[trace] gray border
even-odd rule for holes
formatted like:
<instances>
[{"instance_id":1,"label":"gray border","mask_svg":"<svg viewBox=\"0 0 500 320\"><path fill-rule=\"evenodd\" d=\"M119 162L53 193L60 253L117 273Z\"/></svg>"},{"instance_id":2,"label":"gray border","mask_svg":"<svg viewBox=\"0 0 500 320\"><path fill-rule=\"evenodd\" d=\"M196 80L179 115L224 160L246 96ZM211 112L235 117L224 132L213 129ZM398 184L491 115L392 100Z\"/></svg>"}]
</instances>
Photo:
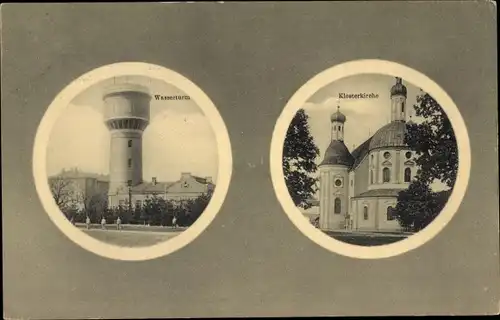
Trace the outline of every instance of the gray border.
<instances>
[{"instance_id":1,"label":"gray border","mask_svg":"<svg viewBox=\"0 0 500 320\"><path fill-rule=\"evenodd\" d=\"M465 314L498 313L499 283L497 116L496 6L491 2L397 2L169 4L4 4L2 8L2 127L4 290L4 316L11 318L75 318L253 316ZM356 260L332 254L308 240L289 221L275 197L269 173L268 157L272 130L283 107L296 90L317 73L342 62L368 58L391 60L421 71L441 86L459 106L471 136L472 168L468 191L456 216L438 236L420 248L395 258L373 261ZM165 258L137 263L119 262L101 258L74 245L54 226L43 211L34 187L31 169L32 146L37 125L51 101L71 80L101 65L124 61L139 61L161 65L183 74L205 91L219 109L229 131L233 152L233 177L225 203L213 223L191 244Z\"/></svg>"}]
</instances>

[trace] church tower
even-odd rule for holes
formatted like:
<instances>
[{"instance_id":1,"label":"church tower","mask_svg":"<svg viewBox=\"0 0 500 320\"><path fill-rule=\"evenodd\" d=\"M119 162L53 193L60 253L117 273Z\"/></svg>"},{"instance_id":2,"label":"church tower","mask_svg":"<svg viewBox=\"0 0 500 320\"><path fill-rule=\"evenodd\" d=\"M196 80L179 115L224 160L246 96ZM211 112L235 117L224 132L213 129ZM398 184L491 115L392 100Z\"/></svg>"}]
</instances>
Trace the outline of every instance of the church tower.
<instances>
[{"instance_id":1,"label":"church tower","mask_svg":"<svg viewBox=\"0 0 500 320\"><path fill-rule=\"evenodd\" d=\"M150 103L151 97L148 89L142 86L133 84L120 84L108 87L103 94L104 110L104 121L108 129L111 133L110 156L110 179L108 195L110 200L109 206L115 206L121 200L127 199L128 187L142 183L142 135L149 123L150 113Z\"/></svg>"},{"instance_id":2,"label":"church tower","mask_svg":"<svg viewBox=\"0 0 500 320\"><path fill-rule=\"evenodd\" d=\"M396 84L394 84L390 91L391 103L391 122L398 121L406 122L408 111L406 104L407 96L407 88L402 84L402 80L400 77L396 77Z\"/></svg>"},{"instance_id":3,"label":"church tower","mask_svg":"<svg viewBox=\"0 0 500 320\"><path fill-rule=\"evenodd\" d=\"M319 198L320 202L319 207L320 220L319 225L321 229L328 230L343 228L348 208L348 184L349 170L353 164L354 160L344 143L344 125L346 121L345 115L340 112L339 105L336 112L331 115L331 142L325 153L324 159L319 166L320 172L320 193Z\"/></svg>"}]
</instances>

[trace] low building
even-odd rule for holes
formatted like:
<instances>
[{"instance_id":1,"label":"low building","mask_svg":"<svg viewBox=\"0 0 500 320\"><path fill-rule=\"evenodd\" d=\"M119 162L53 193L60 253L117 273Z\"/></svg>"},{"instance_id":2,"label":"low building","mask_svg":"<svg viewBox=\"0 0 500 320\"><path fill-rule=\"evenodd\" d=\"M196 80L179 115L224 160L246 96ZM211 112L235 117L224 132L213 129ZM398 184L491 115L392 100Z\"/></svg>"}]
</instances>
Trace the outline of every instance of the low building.
<instances>
[{"instance_id":1,"label":"low building","mask_svg":"<svg viewBox=\"0 0 500 320\"><path fill-rule=\"evenodd\" d=\"M61 201L75 203L80 210L84 208L84 201L88 201L94 196L102 196L108 207L128 206L130 199L133 207L141 206L148 197L156 196L179 203L183 201L196 199L202 195L207 194L213 191L215 187L211 177L200 177L187 173L182 173L179 180L172 182L159 182L155 177L149 182L142 182L134 186L119 189L117 193L109 194L109 176L85 172L77 169L63 170L59 174L49 177L49 183L52 192L55 198L61 198Z\"/></svg>"}]
</instances>

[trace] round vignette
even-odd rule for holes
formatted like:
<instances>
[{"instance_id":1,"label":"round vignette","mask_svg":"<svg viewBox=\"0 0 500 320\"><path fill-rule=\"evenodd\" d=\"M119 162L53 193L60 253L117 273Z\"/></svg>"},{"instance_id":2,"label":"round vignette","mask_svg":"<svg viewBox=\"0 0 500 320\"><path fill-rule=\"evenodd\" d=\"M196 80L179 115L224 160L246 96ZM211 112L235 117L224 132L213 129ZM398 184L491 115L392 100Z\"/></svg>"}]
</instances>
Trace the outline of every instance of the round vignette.
<instances>
[{"instance_id":1,"label":"round vignette","mask_svg":"<svg viewBox=\"0 0 500 320\"><path fill-rule=\"evenodd\" d=\"M283 209L293 224L305 235L314 242L327 250L347 257L363 259L373 259L388 258L405 253L423 245L439 233L451 220L457 211L465 194L469 179L471 164L470 143L465 123L456 105L444 90L422 73L400 64L382 60L354 60L332 67L318 74L303 85L292 97L286 105L278 119L274 130L271 143L270 162L271 177L276 195ZM349 244L332 238L313 226L303 215L295 205L288 192L282 167L282 161L283 147L288 127L296 113L311 96L324 86L343 78L362 74L376 74L401 77L411 83L421 88L439 102L449 118L456 136L459 156L459 164L456 181L450 198L441 212L426 228L403 240L393 243L379 246L367 247Z\"/></svg>"},{"instance_id":2,"label":"round vignette","mask_svg":"<svg viewBox=\"0 0 500 320\"><path fill-rule=\"evenodd\" d=\"M225 124L216 107L205 93L192 82L183 76L169 69L155 65L137 62L126 62L108 65L93 70L76 79L61 91L49 106L40 123L36 134L33 152L33 170L36 189L43 206L53 223L69 238L79 246L102 257L118 260L129 261L140 261L153 259L165 256L178 250L190 243L202 233L213 220L221 208L228 191L232 172L232 158L230 140ZM173 238L151 246L138 248L122 247L102 242L88 235L72 225L64 216L54 201L47 181L46 160L47 148L52 128L59 117L74 98L80 93L90 87L112 77L127 76L134 75L145 76L172 84L190 96L197 104L208 118L216 136L218 159L217 187L206 209L193 225L180 234Z\"/></svg>"}]
</instances>

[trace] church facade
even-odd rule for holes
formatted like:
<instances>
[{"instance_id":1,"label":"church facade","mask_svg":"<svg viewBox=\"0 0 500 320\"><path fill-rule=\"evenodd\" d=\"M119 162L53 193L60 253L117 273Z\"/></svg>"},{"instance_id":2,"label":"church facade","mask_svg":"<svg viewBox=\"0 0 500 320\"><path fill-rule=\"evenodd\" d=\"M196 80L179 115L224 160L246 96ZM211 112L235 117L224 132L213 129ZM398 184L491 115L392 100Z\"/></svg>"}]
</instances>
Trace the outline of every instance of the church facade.
<instances>
[{"instance_id":1,"label":"church facade","mask_svg":"<svg viewBox=\"0 0 500 320\"><path fill-rule=\"evenodd\" d=\"M396 78L396 82L390 90L391 104L390 102L391 121L380 129L372 136L350 153L344 142L344 128L347 118L339 110L331 115L331 141L319 166L319 179L320 183L319 202L319 228L326 230L393 231L400 231L401 227L393 214L399 191L407 188L417 172L414 153L404 143L408 112L406 104L407 94L407 89L403 84L401 78Z\"/></svg>"}]
</instances>

